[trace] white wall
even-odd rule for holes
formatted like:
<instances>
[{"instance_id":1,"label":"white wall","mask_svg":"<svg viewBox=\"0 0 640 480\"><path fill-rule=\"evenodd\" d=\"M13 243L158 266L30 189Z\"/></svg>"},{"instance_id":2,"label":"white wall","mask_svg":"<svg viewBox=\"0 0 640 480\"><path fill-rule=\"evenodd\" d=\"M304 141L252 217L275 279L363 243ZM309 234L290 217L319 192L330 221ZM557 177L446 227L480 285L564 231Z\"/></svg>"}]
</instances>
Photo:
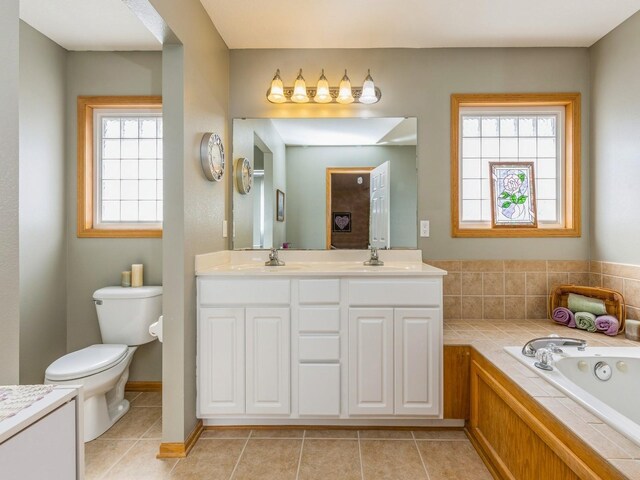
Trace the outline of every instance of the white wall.
<instances>
[{"instance_id":1,"label":"white wall","mask_svg":"<svg viewBox=\"0 0 640 480\"><path fill-rule=\"evenodd\" d=\"M397 49L231 50L231 85L230 113L232 118L394 116L418 117L418 218L431 220L431 237L418 239L424 258L435 259L587 259L589 255L589 220L588 215L589 193L589 51L585 48L477 48L473 49ZM450 201L450 94L476 92L580 92L582 96L582 200L583 229L581 238L477 239L451 238ZM281 71L285 84L292 84L297 70L302 67L308 81L315 82L314 75L324 68L332 86L337 84L344 69L348 68L352 82L361 83L369 67L376 84L382 89L382 100L376 105L273 105L266 100L265 93L277 67Z\"/></svg>"},{"instance_id":2,"label":"white wall","mask_svg":"<svg viewBox=\"0 0 640 480\"><path fill-rule=\"evenodd\" d=\"M328 146L298 147L290 146L286 148L287 196L287 242L293 243L293 248L314 249L326 249L326 169L330 167L342 167L377 166L388 160L391 164L391 248L405 247L416 248L417 238L417 223L416 219L417 205L416 148L412 146Z\"/></svg>"},{"instance_id":3,"label":"white wall","mask_svg":"<svg viewBox=\"0 0 640 480\"><path fill-rule=\"evenodd\" d=\"M0 384L16 384L19 379L19 324L20 320L19 289L19 221L18 217L19 193L19 42L19 0L3 0L0 4L0 64L2 68L0 79L0 245Z\"/></svg>"},{"instance_id":4,"label":"white wall","mask_svg":"<svg viewBox=\"0 0 640 480\"><path fill-rule=\"evenodd\" d=\"M20 142L20 206L19 211L20 257L20 384L34 384L43 383L45 371L49 364L66 353L67 335L66 301L67 289L67 249L65 195L65 111L66 51L61 47L25 23L20 21L20 108L19 112Z\"/></svg>"},{"instance_id":5,"label":"white wall","mask_svg":"<svg viewBox=\"0 0 640 480\"><path fill-rule=\"evenodd\" d=\"M591 257L596 260L636 264L640 264L640 189L638 185L640 178L640 65L640 13L637 13L591 47L591 166L591 212L592 218L591 233Z\"/></svg>"}]
</instances>

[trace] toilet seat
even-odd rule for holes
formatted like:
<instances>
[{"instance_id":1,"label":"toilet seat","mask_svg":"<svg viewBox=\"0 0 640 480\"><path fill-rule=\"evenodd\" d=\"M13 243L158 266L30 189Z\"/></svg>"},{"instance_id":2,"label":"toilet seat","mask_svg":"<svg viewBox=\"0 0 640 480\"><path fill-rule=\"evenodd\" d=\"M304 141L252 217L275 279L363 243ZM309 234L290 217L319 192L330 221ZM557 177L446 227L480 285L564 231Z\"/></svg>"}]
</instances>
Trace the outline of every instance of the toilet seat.
<instances>
[{"instance_id":1,"label":"toilet seat","mask_svg":"<svg viewBox=\"0 0 640 480\"><path fill-rule=\"evenodd\" d=\"M125 358L128 350L128 345L112 344L96 344L68 354L53 362L47 369L45 373L45 379L53 381L64 381L73 380L90 376L106 370L116 365Z\"/></svg>"}]
</instances>

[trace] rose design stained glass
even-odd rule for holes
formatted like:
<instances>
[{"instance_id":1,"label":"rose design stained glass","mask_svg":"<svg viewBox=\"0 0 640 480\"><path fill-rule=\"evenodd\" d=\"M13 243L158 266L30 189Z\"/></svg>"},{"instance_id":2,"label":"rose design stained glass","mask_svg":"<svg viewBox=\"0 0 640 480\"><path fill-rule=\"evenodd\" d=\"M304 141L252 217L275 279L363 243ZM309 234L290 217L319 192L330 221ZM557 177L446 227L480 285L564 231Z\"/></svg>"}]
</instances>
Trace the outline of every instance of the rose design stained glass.
<instances>
[{"instance_id":1,"label":"rose design stained glass","mask_svg":"<svg viewBox=\"0 0 640 480\"><path fill-rule=\"evenodd\" d=\"M492 229L505 226L512 227L516 226L537 227L534 181L534 163L520 163L490 162L491 177Z\"/></svg>"}]
</instances>

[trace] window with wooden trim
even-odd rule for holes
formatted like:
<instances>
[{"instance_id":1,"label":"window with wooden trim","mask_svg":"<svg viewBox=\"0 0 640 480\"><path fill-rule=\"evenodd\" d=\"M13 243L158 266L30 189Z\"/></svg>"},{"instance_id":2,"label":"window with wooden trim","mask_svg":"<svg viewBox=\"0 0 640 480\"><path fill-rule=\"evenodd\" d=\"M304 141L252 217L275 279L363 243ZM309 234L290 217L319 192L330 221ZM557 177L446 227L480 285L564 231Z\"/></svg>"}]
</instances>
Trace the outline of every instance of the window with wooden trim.
<instances>
[{"instance_id":1,"label":"window with wooden trim","mask_svg":"<svg viewBox=\"0 0 640 480\"><path fill-rule=\"evenodd\" d=\"M452 94L451 101L451 215L452 237L580 237L580 93L552 94ZM491 227L491 162L534 163L535 195L538 227Z\"/></svg>"},{"instance_id":2,"label":"window with wooden trim","mask_svg":"<svg viewBox=\"0 0 640 480\"><path fill-rule=\"evenodd\" d=\"M151 96L139 97L78 97L78 237L123 237L134 238L162 236L163 187L162 172L162 97Z\"/></svg>"}]
</instances>

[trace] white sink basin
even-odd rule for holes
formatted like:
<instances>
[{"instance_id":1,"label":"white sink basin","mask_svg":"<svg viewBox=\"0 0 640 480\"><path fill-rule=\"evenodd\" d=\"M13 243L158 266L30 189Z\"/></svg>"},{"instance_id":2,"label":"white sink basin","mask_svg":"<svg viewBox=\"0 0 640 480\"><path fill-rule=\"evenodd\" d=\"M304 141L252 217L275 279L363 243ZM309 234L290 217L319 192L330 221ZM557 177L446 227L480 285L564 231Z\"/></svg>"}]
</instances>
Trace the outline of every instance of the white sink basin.
<instances>
[{"instance_id":1,"label":"white sink basin","mask_svg":"<svg viewBox=\"0 0 640 480\"><path fill-rule=\"evenodd\" d=\"M239 271L254 272L261 273L279 271L277 272L292 271L296 271L303 270L303 266L299 265L270 266L267 266L263 264L247 264L243 265L236 265L229 268Z\"/></svg>"}]
</instances>

